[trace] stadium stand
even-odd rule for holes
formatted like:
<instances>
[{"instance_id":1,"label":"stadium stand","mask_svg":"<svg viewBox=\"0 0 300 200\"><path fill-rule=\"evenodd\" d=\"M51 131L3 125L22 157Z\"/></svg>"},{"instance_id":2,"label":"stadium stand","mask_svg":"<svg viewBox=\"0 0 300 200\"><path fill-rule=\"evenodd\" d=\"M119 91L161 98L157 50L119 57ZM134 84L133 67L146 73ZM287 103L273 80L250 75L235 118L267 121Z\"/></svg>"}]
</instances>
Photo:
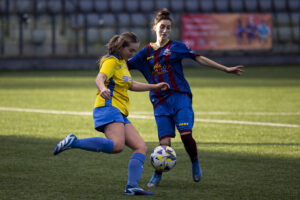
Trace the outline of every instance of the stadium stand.
<instances>
[{"instance_id":1,"label":"stadium stand","mask_svg":"<svg viewBox=\"0 0 300 200\"><path fill-rule=\"evenodd\" d=\"M64 11L62 12L70 13L74 13L76 10L77 12L78 4L77 5L78 1L74 0L63 1L59 0L55 0L53 1L58 1L58 4L62 4L64 7ZM51 2L51 4L53 3L55 2Z\"/></svg>"},{"instance_id":2,"label":"stadium stand","mask_svg":"<svg viewBox=\"0 0 300 200\"><path fill-rule=\"evenodd\" d=\"M272 0L261 0L257 1L259 2L259 7L262 13L263 12L271 12L272 10Z\"/></svg>"},{"instance_id":3,"label":"stadium stand","mask_svg":"<svg viewBox=\"0 0 300 200\"><path fill-rule=\"evenodd\" d=\"M170 5L170 9L171 11L176 13L179 12L184 12L184 1L180 0L172 0Z\"/></svg>"},{"instance_id":4,"label":"stadium stand","mask_svg":"<svg viewBox=\"0 0 300 200\"><path fill-rule=\"evenodd\" d=\"M124 7L124 3L125 4L123 0L109 0L108 3L109 1L109 6L111 11L115 13L119 12L123 12Z\"/></svg>"},{"instance_id":5,"label":"stadium stand","mask_svg":"<svg viewBox=\"0 0 300 200\"><path fill-rule=\"evenodd\" d=\"M82 12L88 13L93 11L93 1L89 0L79 0L79 7Z\"/></svg>"},{"instance_id":6,"label":"stadium stand","mask_svg":"<svg viewBox=\"0 0 300 200\"><path fill-rule=\"evenodd\" d=\"M50 2L48 0L47 5L47 9L50 13L54 14L58 14L62 12L62 5L60 1L57 0Z\"/></svg>"},{"instance_id":7,"label":"stadium stand","mask_svg":"<svg viewBox=\"0 0 300 200\"><path fill-rule=\"evenodd\" d=\"M99 22L100 18L99 14L95 13L89 13L91 14L87 14L86 17L87 23L89 27L95 27L99 26Z\"/></svg>"},{"instance_id":8,"label":"stadium stand","mask_svg":"<svg viewBox=\"0 0 300 200\"><path fill-rule=\"evenodd\" d=\"M218 55L222 56L231 55L260 55L277 56L281 54L287 54L300 55L300 41L299 37L300 23L300 0L0 0L0 58L22 57L23 56L56 58L57 57L77 57L79 54L81 57L98 56L106 43L114 34L126 31L133 31L137 33L143 45L150 41L155 40L154 34L151 33L151 22L154 16L154 11L167 7L172 12L172 16L174 20L171 38L180 40L181 34L181 14L194 13L271 13L273 17L273 25L272 30L273 46L271 51L232 51L204 52L213 55Z\"/></svg>"},{"instance_id":9,"label":"stadium stand","mask_svg":"<svg viewBox=\"0 0 300 200\"><path fill-rule=\"evenodd\" d=\"M239 0L231 0L229 1L229 5L230 7L232 12L238 12L236 13L241 12L242 12L244 11L243 6L244 8L243 3L243 1Z\"/></svg>"},{"instance_id":10,"label":"stadium stand","mask_svg":"<svg viewBox=\"0 0 300 200\"><path fill-rule=\"evenodd\" d=\"M29 13L33 11L33 1L29 0L17 0L16 3L16 11L19 13Z\"/></svg>"},{"instance_id":11,"label":"stadium stand","mask_svg":"<svg viewBox=\"0 0 300 200\"><path fill-rule=\"evenodd\" d=\"M282 12L286 11L286 7L287 1L285 0L273 0L273 2L274 8L276 12Z\"/></svg>"},{"instance_id":12,"label":"stadium stand","mask_svg":"<svg viewBox=\"0 0 300 200\"><path fill-rule=\"evenodd\" d=\"M245 7L247 12L257 12L258 8L257 10L258 7L258 3L257 0L245 0Z\"/></svg>"},{"instance_id":13,"label":"stadium stand","mask_svg":"<svg viewBox=\"0 0 300 200\"><path fill-rule=\"evenodd\" d=\"M130 20L133 27L146 27L148 23L146 16L141 13L134 13L132 15L131 13L131 17Z\"/></svg>"},{"instance_id":14,"label":"stadium stand","mask_svg":"<svg viewBox=\"0 0 300 200\"><path fill-rule=\"evenodd\" d=\"M219 12L228 12L229 10L229 1L227 0L216 0L215 3L216 7L216 11Z\"/></svg>"},{"instance_id":15,"label":"stadium stand","mask_svg":"<svg viewBox=\"0 0 300 200\"><path fill-rule=\"evenodd\" d=\"M199 9L199 1L197 0L186 0L185 2L184 0L186 12L190 13L194 13L198 11Z\"/></svg>"},{"instance_id":16,"label":"stadium stand","mask_svg":"<svg viewBox=\"0 0 300 200\"><path fill-rule=\"evenodd\" d=\"M109 6L107 0L95 0L94 5L94 9L95 7L96 12L101 12L99 13L105 12L109 12Z\"/></svg>"},{"instance_id":17,"label":"stadium stand","mask_svg":"<svg viewBox=\"0 0 300 200\"><path fill-rule=\"evenodd\" d=\"M126 1L125 2L125 11L129 13L138 12L139 10L139 0L128 0Z\"/></svg>"},{"instance_id":18,"label":"stadium stand","mask_svg":"<svg viewBox=\"0 0 300 200\"><path fill-rule=\"evenodd\" d=\"M154 9L154 1L144 0L140 0L141 10L141 12L145 13L146 12L152 12Z\"/></svg>"},{"instance_id":19,"label":"stadium stand","mask_svg":"<svg viewBox=\"0 0 300 200\"><path fill-rule=\"evenodd\" d=\"M117 13L117 18L119 27L130 27L131 20L130 18L130 14L128 13L119 13L118 15Z\"/></svg>"},{"instance_id":20,"label":"stadium stand","mask_svg":"<svg viewBox=\"0 0 300 200\"><path fill-rule=\"evenodd\" d=\"M214 6L214 1L208 0L201 0L200 3L201 11L199 12L213 12L215 11Z\"/></svg>"},{"instance_id":21,"label":"stadium stand","mask_svg":"<svg viewBox=\"0 0 300 200\"><path fill-rule=\"evenodd\" d=\"M169 8L170 6L169 5L169 1L167 0L158 0L160 1L155 1L155 10L160 10L164 8Z\"/></svg>"},{"instance_id":22,"label":"stadium stand","mask_svg":"<svg viewBox=\"0 0 300 200\"><path fill-rule=\"evenodd\" d=\"M47 1L45 0L39 0L37 3L36 8L36 12L40 14L42 14L46 12L47 10Z\"/></svg>"},{"instance_id":23,"label":"stadium stand","mask_svg":"<svg viewBox=\"0 0 300 200\"><path fill-rule=\"evenodd\" d=\"M298 11L299 13L300 7L300 1L298 0L289 0L288 3L288 7L289 11L293 11L297 12Z\"/></svg>"}]
</instances>

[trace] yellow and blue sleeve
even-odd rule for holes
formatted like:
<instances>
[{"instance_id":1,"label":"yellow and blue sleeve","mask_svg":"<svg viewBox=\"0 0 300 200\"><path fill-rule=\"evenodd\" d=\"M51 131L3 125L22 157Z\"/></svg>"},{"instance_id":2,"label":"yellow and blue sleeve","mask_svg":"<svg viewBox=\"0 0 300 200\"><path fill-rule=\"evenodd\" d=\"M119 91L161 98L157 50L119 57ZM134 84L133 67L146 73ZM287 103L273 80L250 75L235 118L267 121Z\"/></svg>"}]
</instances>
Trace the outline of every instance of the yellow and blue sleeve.
<instances>
[{"instance_id":1,"label":"yellow and blue sleeve","mask_svg":"<svg viewBox=\"0 0 300 200\"><path fill-rule=\"evenodd\" d=\"M119 65L118 64L116 60L112 58L111 59L107 59L100 64L100 73L104 73L106 76L108 81L112 76L113 76L116 70L115 67Z\"/></svg>"}]
</instances>

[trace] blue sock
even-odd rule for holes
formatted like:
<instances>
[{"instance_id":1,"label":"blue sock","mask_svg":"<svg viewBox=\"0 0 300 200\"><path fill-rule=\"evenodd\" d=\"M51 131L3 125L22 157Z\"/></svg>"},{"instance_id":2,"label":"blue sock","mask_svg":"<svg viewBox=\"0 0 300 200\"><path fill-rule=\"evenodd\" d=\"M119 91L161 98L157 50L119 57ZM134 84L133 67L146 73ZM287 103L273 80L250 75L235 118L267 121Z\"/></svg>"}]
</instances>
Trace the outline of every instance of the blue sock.
<instances>
[{"instance_id":1,"label":"blue sock","mask_svg":"<svg viewBox=\"0 0 300 200\"><path fill-rule=\"evenodd\" d=\"M134 186L132 187L137 187L141 177L143 171L143 167L146 156L140 153L133 153L129 161L128 168L128 181L127 185Z\"/></svg>"},{"instance_id":2,"label":"blue sock","mask_svg":"<svg viewBox=\"0 0 300 200\"><path fill-rule=\"evenodd\" d=\"M196 169L197 174L202 174L202 173L199 160L198 160L194 162L192 162L192 167Z\"/></svg>"},{"instance_id":3,"label":"blue sock","mask_svg":"<svg viewBox=\"0 0 300 200\"><path fill-rule=\"evenodd\" d=\"M114 145L113 141L106 138L100 137L90 137L92 138L77 139L72 146L72 148L78 148L90 151L98 152L111 153Z\"/></svg>"}]
</instances>

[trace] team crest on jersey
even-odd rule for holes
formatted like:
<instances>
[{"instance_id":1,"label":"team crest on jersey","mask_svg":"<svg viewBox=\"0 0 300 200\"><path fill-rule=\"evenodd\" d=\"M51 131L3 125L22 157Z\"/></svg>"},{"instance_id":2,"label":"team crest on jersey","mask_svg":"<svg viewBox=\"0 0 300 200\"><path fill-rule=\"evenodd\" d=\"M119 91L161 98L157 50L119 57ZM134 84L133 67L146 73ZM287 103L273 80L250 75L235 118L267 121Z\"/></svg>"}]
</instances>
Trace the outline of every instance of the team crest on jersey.
<instances>
[{"instance_id":1,"label":"team crest on jersey","mask_svg":"<svg viewBox=\"0 0 300 200\"><path fill-rule=\"evenodd\" d=\"M123 81L128 82L126 81L132 82L132 78L129 76L124 76L122 77Z\"/></svg>"},{"instance_id":2,"label":"team crest on jersey","mask_svg":"<svg viewBox=\"0 0 300 200\"><path fill-rule=\"evenodd\" d=\"M163 53L164 56L168 56L172 54L171 53L170 49L167 48Z\"/></svg>"},{"instance_id":3,"label":"team crest on jersey","mask_svg":"<svg viewBox=\"0 0 300 200\"><path fill-rule=\"evenodd\" d=\"M152 72L158 74L156 75L161 75L165 73L168 73L168 70L169 66L163 65L163 66L158 62L157 62L154 67L153 69L154 71Z\"/></svg>"}]
</instances>

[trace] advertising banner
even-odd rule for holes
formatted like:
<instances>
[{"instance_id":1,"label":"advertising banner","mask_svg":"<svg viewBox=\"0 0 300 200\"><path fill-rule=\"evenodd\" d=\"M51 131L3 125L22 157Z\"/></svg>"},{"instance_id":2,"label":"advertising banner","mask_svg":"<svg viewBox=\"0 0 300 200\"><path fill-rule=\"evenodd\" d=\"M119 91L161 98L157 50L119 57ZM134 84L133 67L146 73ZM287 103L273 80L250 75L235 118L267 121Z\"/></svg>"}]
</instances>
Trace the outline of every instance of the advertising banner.
<instances>
[{"instance_id":1,"label":"advertising banner","mask_svg":"<svg viewBox=\"0 0 300 200\"><path fill-rule=\"evenodd\" d=\"M183 14L181 17L181 40L191 48L197 50L244 50L267 49L272 49L272 14L262 14L252 13L250 14Z\"/></svg>"}]
</instances>

